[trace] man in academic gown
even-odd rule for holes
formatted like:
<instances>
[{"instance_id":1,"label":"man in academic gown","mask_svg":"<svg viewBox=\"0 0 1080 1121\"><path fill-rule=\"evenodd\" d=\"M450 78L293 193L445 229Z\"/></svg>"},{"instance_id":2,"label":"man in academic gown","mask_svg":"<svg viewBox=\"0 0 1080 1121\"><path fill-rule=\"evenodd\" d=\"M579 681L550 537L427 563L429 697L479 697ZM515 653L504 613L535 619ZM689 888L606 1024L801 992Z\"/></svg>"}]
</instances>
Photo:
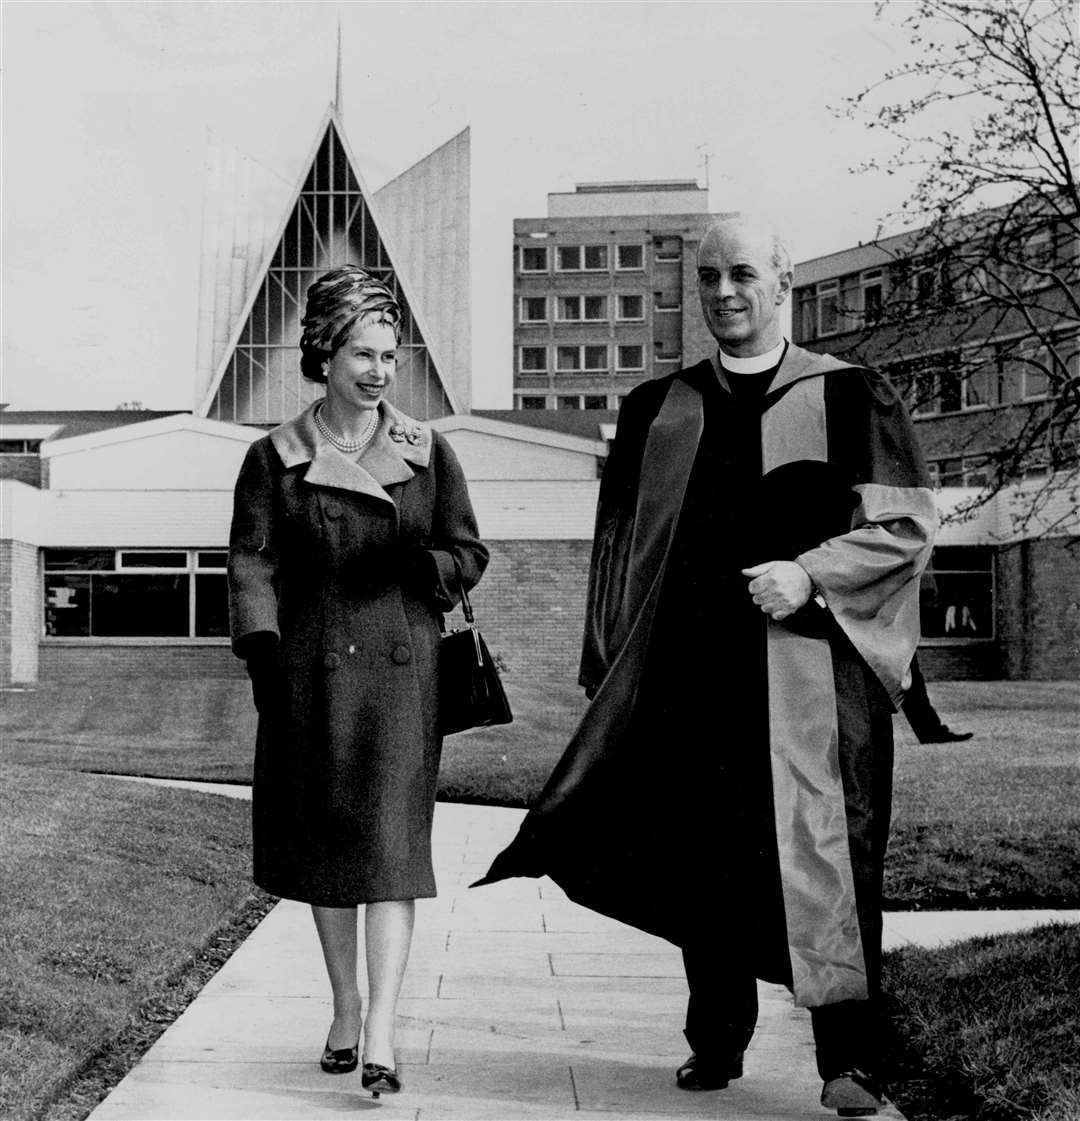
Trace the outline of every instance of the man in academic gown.
<instances>
[{"instance_id":1,"label":"man in academic gown","mask_svg":"<svg viewBox=\"0 0 1080 1121\"><path fill-rule=\"evenodd\" d=\"M874 1073L871 1012L880 974L881 888L891 800L892 713L905 687L919 633L918 584L937 526L932 493L909 418L892 387L879 374L794 347L783 339L778 315L793 283L789 256L771 229L737 216L713 225L701 243L697 273L704 317L720 348L715 358L637 387L626 399L601 486L590 577L581 680L593 701L538 801L481 883L518 875L549 875L577 902L681 945L691 994L685 1031L693 1053L676 1075L683 1089L716 1089L738 1077L757 1016L756 978L787 984L812 1015L824 1106L872 1113L883 1100Z\"/></svg>"}]
</instances>

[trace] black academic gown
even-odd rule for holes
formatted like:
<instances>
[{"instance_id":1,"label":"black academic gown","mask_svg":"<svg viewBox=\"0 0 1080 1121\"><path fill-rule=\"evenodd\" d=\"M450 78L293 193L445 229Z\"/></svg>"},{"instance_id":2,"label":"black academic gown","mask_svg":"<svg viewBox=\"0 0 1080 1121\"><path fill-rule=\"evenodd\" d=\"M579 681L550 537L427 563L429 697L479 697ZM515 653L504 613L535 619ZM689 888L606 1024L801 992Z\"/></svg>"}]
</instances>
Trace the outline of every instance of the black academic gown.
<instances>
[{"instance_id":1,"label":"black academic gown","mask_svg":"<svg viewBox=\"0 0 1080 1121\"><path fill-rule=\"evenodd\" d=\"M706 929L717 947L763 978L792 984L798 1002L811 1006L866 997L875 982L880 941L880 886L891 794L891 711L918 636L917 581L929 551L935 518L928 481L905 413L888 384L871 373L790 347L767 393L736 393L711 361L640 387L627 398L600 491L581 682L598 694L515 841L497 858L484 882L512 875L549 875L577 902L685 946L699 944ZM781 625L769 620L750 599L742 569L766 560L797 559L811 574L827 607L812 603Z\"/></svg>"}]
</instances>

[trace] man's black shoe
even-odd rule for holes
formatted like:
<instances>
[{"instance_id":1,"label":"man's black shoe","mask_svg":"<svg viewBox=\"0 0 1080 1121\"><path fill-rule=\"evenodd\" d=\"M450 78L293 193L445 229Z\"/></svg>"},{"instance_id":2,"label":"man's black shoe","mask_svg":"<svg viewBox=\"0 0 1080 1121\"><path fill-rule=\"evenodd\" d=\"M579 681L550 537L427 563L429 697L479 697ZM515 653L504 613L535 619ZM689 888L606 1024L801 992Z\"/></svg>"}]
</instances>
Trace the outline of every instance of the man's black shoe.
<instances>
[{"instance_id":1,"label":"man's black shoe","mask_svg":"<svg viewBox=\"0 0 1080 1121\"><path fill-rule=\"evenodd\" d=\"M821 1097L821 1105L828 1109L835 1109L839 1117L853 1117L874 1116L886 1103L883 1089L872 1077L857 1069L852 1069L825 1080Z\"/></svg>"},{"instance_id":2,"label":"man's black shoe","mask_svg":"<svg viewBox=\"0 0 1080 1121\"><path fill-rule=\"evenodd\" d=\"M974 732L953 732L947 726L943 725L939 730L926 738L920 740L921 743L930 744L960 742L968 740L973 737Z\"/></svg>"},{"instance_id":3,"label":"man's black shoe","mask_svg":"<svg viewBox=\"0 0 1080 1121\"><path fill-rule=\"evenodd\" d=\"M676 1070L676 1084L680 1089L690 1091L706 1091L726 1088L730 1082L742 1076L744 1053L740 1051L729 1055L714 1057L691 1054L685 1063Z\"/></svg>"}]
</instances>

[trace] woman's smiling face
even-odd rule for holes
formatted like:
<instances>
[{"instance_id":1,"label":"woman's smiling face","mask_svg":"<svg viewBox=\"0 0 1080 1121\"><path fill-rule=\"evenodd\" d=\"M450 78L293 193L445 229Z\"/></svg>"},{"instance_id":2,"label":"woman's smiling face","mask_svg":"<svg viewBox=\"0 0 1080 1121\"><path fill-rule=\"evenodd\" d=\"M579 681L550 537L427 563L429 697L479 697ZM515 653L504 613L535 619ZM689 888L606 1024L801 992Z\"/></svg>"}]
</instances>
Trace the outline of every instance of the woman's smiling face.
<instances>
[{"instance_id":1,"label":"woman's smiling face","mask_svg":"<svg viewBox=\"0 0 1080 1121\"><path fill-rule=\"evenodd\" d=\"M337 350L326 365L326 394L333 404L345 410L368 410L376 408L391 384L396 373L397 341L395 329L391 324L372 318L358 320L348 338Z\"/></svg>"}]
</instances>

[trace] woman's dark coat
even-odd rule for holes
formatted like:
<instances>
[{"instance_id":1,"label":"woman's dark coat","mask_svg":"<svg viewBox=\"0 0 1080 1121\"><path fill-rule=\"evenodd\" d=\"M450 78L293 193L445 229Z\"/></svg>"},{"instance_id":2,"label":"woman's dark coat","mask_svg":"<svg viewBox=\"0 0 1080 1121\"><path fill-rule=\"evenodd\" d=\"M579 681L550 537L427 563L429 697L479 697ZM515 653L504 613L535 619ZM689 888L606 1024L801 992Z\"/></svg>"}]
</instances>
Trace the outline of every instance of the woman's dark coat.
<instances>
[{"instance_id":1,"label":"woman's dark coat","mask_svg":"<svg viewBox=\"0 0 1080 1121\"><path fill-rule=\"evenodd\" d=\"M383 402L379 431L357 463L324 440L313 421L313 407L251 445L237 480L228 565L233 649L242 656L279 638L270 684L262 678L253 793L254 880L276 895L327 907L435 895L429 846L440 746L437 713L437 656L443 613L457 601L455 559L467 589L477 582L487 562L460 466L444 438Z\"/></svg>"}]
</instances>

